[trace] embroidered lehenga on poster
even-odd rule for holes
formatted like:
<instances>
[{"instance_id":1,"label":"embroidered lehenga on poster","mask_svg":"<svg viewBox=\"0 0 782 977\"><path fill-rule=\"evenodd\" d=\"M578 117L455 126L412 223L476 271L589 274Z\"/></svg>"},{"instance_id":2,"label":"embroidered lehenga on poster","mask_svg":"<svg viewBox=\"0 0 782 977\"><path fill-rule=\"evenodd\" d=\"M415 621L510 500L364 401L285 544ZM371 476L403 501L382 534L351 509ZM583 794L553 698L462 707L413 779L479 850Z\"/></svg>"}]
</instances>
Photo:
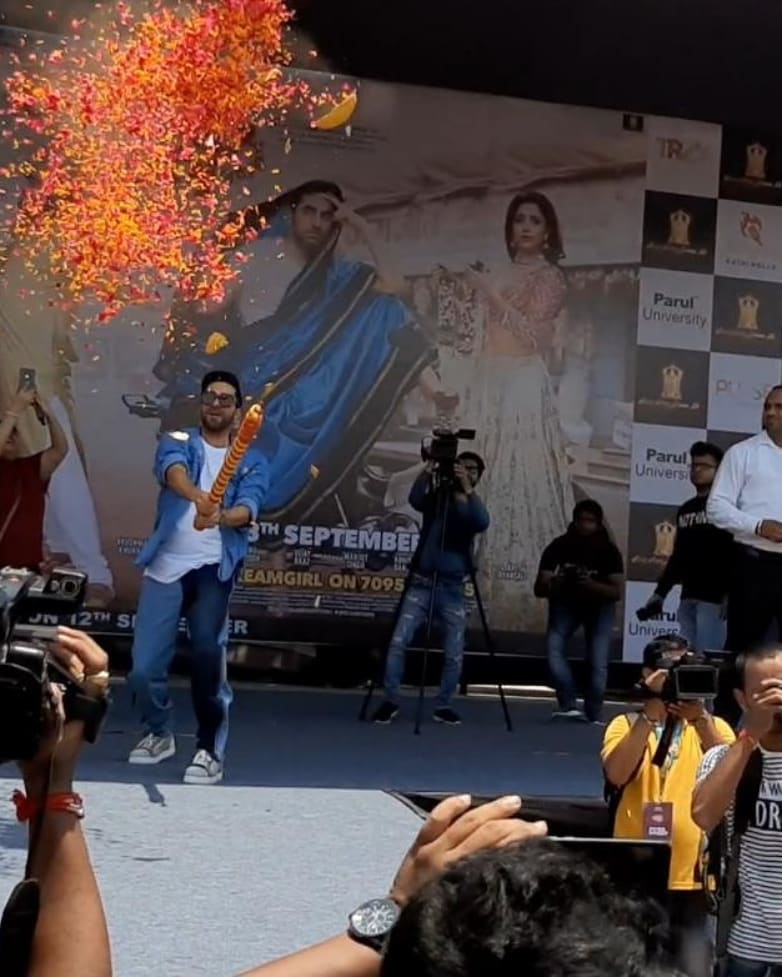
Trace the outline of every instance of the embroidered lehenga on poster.
<instances>
[{"instance_id":1,"label":"embroidered lehenga on poster","mask_svg":"<svg viewBox=\"0 0 782 977\"><path fill-rule=\"evenodd\" d=\"M553 386L546 362L565 301L566 282L560 269L542 258L529 263L515 263L491 282L494 292L502 301L502 308L474 293L467 304L474 315L453 315L458 310L466 311L463 300L468 290L454 282L446 307L458 333L441 359L445 385L460 392L460 423L476 429L475 449L484 457L487 469L479 491L489 507L492 524L477 546L480 585L494 629L541 631L545 628L546 605L532 595L540 555L548 542L565 531L570 519L573 497L566 450ZM473 347L472 355L465 355L469 344Z\"/></svg>"}]
</instances>

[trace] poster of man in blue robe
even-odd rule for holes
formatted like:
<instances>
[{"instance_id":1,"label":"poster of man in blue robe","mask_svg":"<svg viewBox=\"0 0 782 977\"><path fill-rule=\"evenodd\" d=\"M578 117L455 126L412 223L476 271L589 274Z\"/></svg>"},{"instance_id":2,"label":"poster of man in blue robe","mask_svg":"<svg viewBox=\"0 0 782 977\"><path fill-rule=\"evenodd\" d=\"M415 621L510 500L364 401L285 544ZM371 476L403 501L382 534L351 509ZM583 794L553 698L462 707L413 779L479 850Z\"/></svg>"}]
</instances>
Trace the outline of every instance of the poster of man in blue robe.
<instances>
[{"instance_id":1,"label":"poster of man in blue robe","mask_svg":"<svg viewBox=\"0 0 782 977\"><path fill-rule=\"evenodd\" d=\"M395 272L370 224L347 206L339 186L323 181L310 181L267 204L248 209L240 215L241 222L260 231L249 249L247 271L263 262L257 279L241 270L237 287L217 310L177 303L154 374L165 384L156 402L162 406L162 430L172 430L188 423L197 406L199 378L209 369L230 369L238 375L246 398L264 400L267 415L257 445L270 461L270 488L263 517L268 521L303 522L329 497L354 470L395 412L405 394L418 384L437 401L439 383L432 367L437 357L435 341L404 299L406 281ZM337 249L343 227L348 224L367 247L372 264L342 256Z\"/></svg>"}]
</instances>

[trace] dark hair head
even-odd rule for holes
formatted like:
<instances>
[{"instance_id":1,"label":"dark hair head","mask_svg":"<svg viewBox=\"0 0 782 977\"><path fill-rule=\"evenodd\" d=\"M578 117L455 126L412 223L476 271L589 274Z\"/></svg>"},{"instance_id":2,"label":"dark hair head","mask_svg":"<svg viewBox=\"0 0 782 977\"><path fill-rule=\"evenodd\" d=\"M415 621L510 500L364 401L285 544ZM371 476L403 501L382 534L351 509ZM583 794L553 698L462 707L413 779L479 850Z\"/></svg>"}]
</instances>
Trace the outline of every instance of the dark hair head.
<instances>
[{"instance_id":1,"label":"dark hair head","mask_svg":"<svg viewBox=\"0 0 782 977\"><path fill-rule=\"evenodd\" d=\"M519 208L525 204L531 204L537 206L543 217L547 233L547 239L543 252L546 259L554 265L564 257L561 232L558 218L555 210L550 200L544 194L534 191L525 191L514 196L507 209L505 221L505 234L506 248L512 261L515 256L512 245L513 235L513 225Z\"/></svg>"},{"instance_id":2,"label":"dark hair head","mask_svg":"<svg viewBox=\"0 0 782 977\"><path fill-rule=\"evenodd\" d=\"M758 645L741 653L736 657L733 667L733 688L744 690L745 686L747 665L751 662L759 662L782 657L782 644L776 643Z\"/></svg>"},{"instance_id":3,"label":"dark hair head","mask_svg":"<svg viewBox=\"0 0 782 977\"><path fill-rule=\"evenodd\" d=\"M321 195L327 195L335 198L341 202L344 202L344 195L340 187L335 183L323 180L313 180L304 183L293 189L283 196L280 200L284 199L285 203L293 209L297 206L305 196L320 194Z\"/></svg>"},{"instance_id":4,"label":"dark hair head","mask_svg":"<svg viewBox=\"0 0 782 977\"><path fill-rule=\"evenodd\" d=\"M242 399L241 391L239 381L235 374L228 371L216 370L208 373L203 377L201 385L201 392L204 393L212 383L219 382L223 382L232 386L236 392L237 405L241 405Z\"/></svg>"},{"instance_id":5,"label":"dark hair head","mask_svg":"<svg viewBox=\"0 0 782 977\"><path fill-rule=\"evenodd\" d=\"M689 642L680 634L673 632L659 635L645 646L643 654L643 666L650 669L657 669L664 658L672 652L687 651L692 650Z\"/></svg>"},{"instance_id":6,"label":"dark hair head","mask_svg":"<svg viewBox=\"0 0 782 977\"><path fill-rule=\"evenodd\" d=\"M326 194L344 203L344 193L337 184L323 180L312 180L299 185L269 200L254 204L247 208L229 215L226 224L235 226L239 229L259 233L283 211L294 210L305 196L315 194Z\"/></svg>"},{"instance_id":7,"label":"dark hair head","mask_svg":"<svg viewBox=\"0 0 782 977\"><path fill-rule=\"evenodd\" d=\"M478 477L481 478L485 470L485 463L481 456L472 451L463 451L457 457L457 461L463 462L464 461L470 461L474 462L478 469Z\"/></svg>"},{"instance_id":8,"label":"dark hair head","mask_svg":"<svg viewBox=\"0 0 782 977\"><path fill-rule=\"evenodd\" d=\"M641 974L660 951L665 917L651 905L620 896L604 872L595 864L548 840L499 850L487 850L453 865L447 872L429 884L405 907L390 937L381 969L381 977L544 977L605 977L634 977Z\"/></svg>"},{"instance_id":9,"label":"dark hair head","mask_svg":"<svg viewBox=\"0 0 782 977\"><path fill-rule=\"evenodd\" d=\"M723 459L724 453L720 447L712 443L704 441L697 441L691 447L689 453L691 458L702 457L710 457L719 465Z\"/></svg>"},{"instance_id":10,"label":"dark hair head","mask_svg":"<svg viewBox=\"0 0 782 977\"><path fill-rule=\"evenodd\" d=\"M575 504L572 515L572 518L575 523L581 515L590 515L602 526L604 523L604 512L601 505L595 500L591 499L584 499Z\"/></svg>"}]
</instances>

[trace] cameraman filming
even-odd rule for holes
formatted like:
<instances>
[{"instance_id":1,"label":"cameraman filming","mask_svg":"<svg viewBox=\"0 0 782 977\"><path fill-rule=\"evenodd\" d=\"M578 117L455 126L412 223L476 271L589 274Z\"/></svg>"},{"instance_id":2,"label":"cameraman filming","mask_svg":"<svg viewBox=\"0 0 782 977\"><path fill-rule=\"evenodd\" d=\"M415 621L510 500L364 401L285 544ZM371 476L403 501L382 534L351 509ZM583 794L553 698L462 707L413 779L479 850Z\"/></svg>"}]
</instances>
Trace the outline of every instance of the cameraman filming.
<instances>
[{"instance_id":1,"label":"cameraman filming","mask_svg":"<svg viewBox=\"0 0 782 977\"><path fill-rule=\"evenodd\" d=\"M388 724L397 716L400 706L400 687L403 679L406 651L420 626L427 623L431 606L433 619L439 620L442 631L444 658L442 677L433 717L436 722L458 725L462 719L449 705L459 686L465 640L466 614L464 583L472 568L472 552L474 537L488 528L490 520L485 506L474 490L485 469L484 461L474 452L466 451L458 454L453 467L453 479L444 479L432 461L428 461L411 488L409 499L410 506L423 515L420 541L411 563L409 583L403 598L389 647L384 678L385 700L376 711L372 721L379 724Z\"/></svg>"},{"instance_id":2,"label":"cameraman filming","mask_svg":"<svg viewBox=\"0 0 782 977\"><path fill-rule=\"evenodd\" d=\"M703 835L691 817L691 804L699 767L706 751L715 746L734 742L734 735L727 723L710 715L702 700L670 701L671 670L687 655L686 664L704 664L703 657L689 651L687 643L676 634L660 636L644 649L642 679L638 687L645 699L639 711L615 717L606 730L601 754L609 802L615 813L613 837L670 841L671 858L669 882L671 926L677 967L690 977L708 977L711 971L711 949L707 931L707 908L701 873L701 852ZM664 735L670 743L662 756L657 753Z\"/></svg>"},{"instance_id":3,"label":"cameraman filming","mask_svg":"<svg viewBox=\"0 0 782 977\"><path fill-rule=\"evenodd\" d=\"M584 697L584 709L587 721L600 723L606 685L608 661L616 602L622 598L623 560L604 526L602 507L594 500L584 499L573 508L572 522L566 533L552 541L543 552L534 589L535 596L549 600L549 617L546 637L548 662L558 702L554 717L581 718L576 701L576 690L566 652L569 640L581 625L584 629L590 673Z\"/></svg>"},{"instance_id":4,"label":"cameraman filming","mask_svg":"<svg viewBox=\"0 0 782 977\"><path fill-rule=\"evenodd\" d=\"M30 822L28 876L38 881L41 904L30 947L30 902L22 890L17 890L5 910L0 931L0 960L4 977L107 977L112 973L109 939L104 910L81 824L84 812L81 798L73 792L77 762L84 743L84 722L64 719L61 688L55 685L46 716L46 733L34 758L20 764L25 790L14 795L19 820ZM87 634L67 627L60 627L48 652L81 688L86 695L100 700L108 693L108 656Z\"/></svg>"}]
</instances>

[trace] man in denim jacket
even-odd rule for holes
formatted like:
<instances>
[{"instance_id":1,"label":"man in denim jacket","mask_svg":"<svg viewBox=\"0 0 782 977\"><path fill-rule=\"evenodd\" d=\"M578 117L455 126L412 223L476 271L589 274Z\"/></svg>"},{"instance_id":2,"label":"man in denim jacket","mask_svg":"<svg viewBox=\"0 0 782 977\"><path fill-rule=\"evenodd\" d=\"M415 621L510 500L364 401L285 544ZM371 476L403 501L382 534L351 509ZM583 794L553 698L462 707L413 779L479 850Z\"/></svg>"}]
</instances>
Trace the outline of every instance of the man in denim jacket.
<instances>
[{"instance_id":1,"label":"man in denim jacket","mask_svg":"<svg viewBox=\"0 0 782 977\"><path fill-rule=\"evenodd\" d=\"M201 384L201 428L166 434L161 438L155 458L155 475L161 486L153 534L142 549L137 562L144 570L133 644L133 668L128 680L144 727L144 736L128 756L131 764L156 764L176 754L176 746L171 724L171 707L167 686L168 671L174 656L180 617L186 617L191 647L191 688L198 729L195 754L183 777L186 784L215 784L222 780L231 692L226 673L229 603L233 587L248 549L248 527L258 516L268 489L268 467L264 456L251 448L227 488L222 508L210 502L208 493L225 459L242 401L239 383L235 375L220 370L206 375ZM194 528L196 514L207 520L207 529Z\"/></svg>"}]
</instances>

